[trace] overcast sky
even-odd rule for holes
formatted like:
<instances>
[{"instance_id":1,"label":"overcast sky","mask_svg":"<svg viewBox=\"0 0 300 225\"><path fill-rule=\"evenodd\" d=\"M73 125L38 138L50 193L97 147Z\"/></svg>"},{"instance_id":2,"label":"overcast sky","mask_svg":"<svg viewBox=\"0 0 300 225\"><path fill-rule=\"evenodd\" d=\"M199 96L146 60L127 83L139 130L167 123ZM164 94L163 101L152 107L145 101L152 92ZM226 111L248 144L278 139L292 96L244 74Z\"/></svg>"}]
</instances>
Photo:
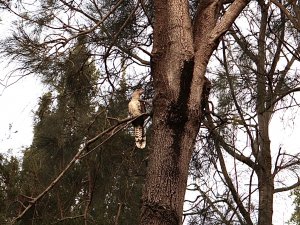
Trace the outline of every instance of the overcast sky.
<instances>
[{"instance_id":1,"label":"overcast sky","mask_svg":"<svg viewBox=\"0 0 300 225\"><path fill-rule=\"evenodd\" d=\"M8 87L7 86L23 75L16 73L12 79L7 79L13 66L7 67L8 61L2 58L0 60L0 153L7 153L8 151L12 154L21 156L20 151L31 144L33 134L32 130L34 110L37 106L39 97L41 96L43 88L37 78L32 76L29 76ZM12 20L12 15L8 16L8 13L1 12L0 17L1 18L0 25L1 39L12 32L9 25Z\"/></svg>"},{"instance_id":2,"label":"overcast sky","mask_svg":"<svg viewBox=\"0 0 300 225\"><path fill-rule=\"evenodd\" d=\"M9 151L14 154L21 156L20 151L31 144L33 134L32 130L34 111L37 109L39 97L41 96L43 89L41 85L36 78L32 77L27 77L22 79L8 88L1 87L0 104L0 153L7 153L9 149Z\"/></svg>"}]
</instances>

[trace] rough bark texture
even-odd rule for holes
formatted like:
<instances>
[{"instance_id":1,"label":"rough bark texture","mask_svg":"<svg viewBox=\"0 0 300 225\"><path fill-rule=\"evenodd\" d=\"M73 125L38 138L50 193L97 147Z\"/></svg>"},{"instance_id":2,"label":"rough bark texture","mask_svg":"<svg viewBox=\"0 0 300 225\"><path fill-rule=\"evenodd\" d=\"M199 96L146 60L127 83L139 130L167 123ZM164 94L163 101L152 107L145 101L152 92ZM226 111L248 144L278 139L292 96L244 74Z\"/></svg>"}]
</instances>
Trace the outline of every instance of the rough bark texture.
<instances>
[{"instance_id":1,"label":"rough bark texture","mask_svg":"<svg viewBox=\"0 0 300 225\"><path fill-rule=\"evenodd\" d=\"M194 54L192 37L191 22L189 17L187 1L183 0L175 1L155 1L155 11L157 15L155 19L153 55L152 62L152 70L156 94L153 107L154 111L153 118L153 151L151 156L146 185L143 197L143 204L141 220L141 224L181 224L182 206L185 191L189 161L194 139L198 130L198 118L190 118L190 113L187 105L189 97L194 64L193 59Z\"/></svg>"},{"instance_id":2,"label":"rough bark texture","mask_svg":"<svg viewBox=\"0 0 300 225\"><path fill-rule=\"evenodd\" d=\"M205 72L210 56L217 46L219 38L230 26L236 17L248 1L242 0L236 0L229 19L221 20L217 25L217 20L220 9L220 1L213 0L199 1L199 7L193 25L189 13L187 0L154 0L155 17L154 26L154 41L152 53L152 73L154 81L155 93L153 104L153 136L152 147L153 151L150 156L150 160L143 198L141 217L140 225L178 225L182 223L182 214L189 164L194 144L200 125L202 92L205 80Z\"/></svg>"}]
</instances>

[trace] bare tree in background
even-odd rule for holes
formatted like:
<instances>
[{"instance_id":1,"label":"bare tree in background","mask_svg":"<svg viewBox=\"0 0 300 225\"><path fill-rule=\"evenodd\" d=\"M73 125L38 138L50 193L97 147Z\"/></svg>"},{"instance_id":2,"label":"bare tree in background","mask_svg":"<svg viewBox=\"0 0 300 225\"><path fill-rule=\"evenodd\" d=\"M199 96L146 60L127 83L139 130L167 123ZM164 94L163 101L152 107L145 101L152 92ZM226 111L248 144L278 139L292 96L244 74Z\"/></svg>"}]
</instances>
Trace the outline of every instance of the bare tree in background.
<instances>
[{"instance_id":1,"label":"bare tree in background","mask_svg":"<svg viewBox=\"0 0 300 225\"><path fill-rule=\"evenodd\" d=\"M241 224L272 224L273 206L274 196L278 193L291 190L299 185L299 154L282 146L271 146L270 126L273 118L291 112L299 107L295 94L299 91L299 75L297 68L299 57L299 46L298 31L287 18L286 14L273 5L259 0L258 4L242 12L249 23L244 22L245 29L240 29L235 23L223 40L222 49L218 50L215 58L221 63L221 68L216 69L211 67L209 71L213 81L213 88L218 104L210 108L212 114L207 114L204 124L208 130L207 142L203 146L203 151L209 151L213 169L209 170L209 176L199 177L199 183L194 187L202 197L197 202L199 206L194 205L196 210L201 216L193 220L230 224L234 222ZM285 115L286 124L293 116ZM260 9L254 13L253 8ZM203 162L204 157L197 159Z\"/></svg>"}]
</instances>

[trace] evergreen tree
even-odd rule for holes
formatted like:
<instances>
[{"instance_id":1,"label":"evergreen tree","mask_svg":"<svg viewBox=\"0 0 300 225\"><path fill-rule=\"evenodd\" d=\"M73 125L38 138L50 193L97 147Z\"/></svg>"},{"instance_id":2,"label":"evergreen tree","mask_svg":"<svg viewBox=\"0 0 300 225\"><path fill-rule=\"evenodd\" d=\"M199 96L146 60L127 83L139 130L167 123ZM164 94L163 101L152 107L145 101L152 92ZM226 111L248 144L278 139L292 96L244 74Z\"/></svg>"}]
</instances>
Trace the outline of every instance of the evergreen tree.
<instances>
[{"instance_id":1,"label":"evergreen tree","mask_svg":"<svg viewBox=\"0 0 300 225\"><path fill-rule=\"evenodd\" d=\"M96 224L122 224L127 225L138 223L141 204L140 203L141 195L145 177L147 150L140 151L135 148L134 142L129 128L111 138L107 143L101 145L92 156L86 160L92 172L93 196L91 200L91 215ZM120 88L108 100L108 104L106 108L109 118L107 122L101 121L101 118L97 119L91 128L91 131L96 131L98 127L111 126L115 121L113 120L127 117L127 108L128 100L126 96L127 88L126 81L121 79ZM91 137L95 136L96 132L90 132ZM94 145L96 146L104 140L99 140Z\"/></svg>"},{"instance_id":2,"label":"evergreen tree","mask_svg":"<svg viewBox=\"0 0 300 225\"><path fill-rule=\"evenodd\" d=\"M83 39L79 39L76 46L65 61L55 66L55 70L50 69L46 72L44 81L52 91L44 94L41 98L36 115L34 130L34 139L32 145L25 152L22 167L22 193L29 198L24 200L25 207L32 196L36 196L43 191L62 170L76 153L84 141L93 137L114 123L114 119L127 117L127 88L125 78L121 82L117 93L108 98L107 104L94 102L97 98L96 81L99 75L91 59ZM21 220L21 224L47 224L59 221L64 224L114 224L118 222L122 224L131 224L138 219L142 186L145 174L145 158L146 151L136 153L130 132L126 130L116 135L107 143L102 143L105 139L100 139L87 149L87 156L82 159L78 159L78 162L48 194L36 205L34 210L30 212ZM113 120L106 120L107 113Z\"/></svg>"},{"instance_id":3,"label":"evergreen tree","mask_svg":"<svg viewBox=\"0 0 300 225\"><path fill-rule=\"evenodd\" d=\"M8 224L11 218L19 212L17 205L17 201L20 190L21 183L20 180L20 163L17 158L13 157L8 158L2 154L0 154L0 224Z\"/></svg>"},{"instance_id":4,"label":"evergreen tree","mask_svg":"<svg viewBox=\"0 0 300 225\"><path fill-rule=\"evenodd\" d=\"M203 141L197 148L192 166L192 171L195 181L195 189L199 196L199 201L190 208L196 214L189 224L197 222L203 224L272 224L273 202L277 193L289 191L299 185L299 180L291 177L300 171L298 154L291 149L285 147L285 143L277 143L273 136L271 126L280 124L276 117L280 114L287 123L291 118L285 118L285 112L293 112L294 107L297 103L292 95L297 91L300 83L297 71L297 51L292 51L285 46L290 45L299 47L299 39L294 37L295 28L290 26L282 11L275 11L262 1L257 1L257 11L253 12L251 7L243 12L247 18L251 18L247 26L252 28L248 31L239 29L234 25L230 33L224 36L220 50L216 51L214 56L221 67L216 66L215 62L209 69L207 73L210 77L212 82L212 92L217 97L212 99L203 122L209 132L200 132L199 139ZM254 42L250 37L257 37ZM272 15L272 21L268 20ZM287 56L282 60L283 55Z\"/></svg>"},{"instance_id":5,"label":"evergreen tree","mask_svg":"<svg viewBox=\"0 0 300 225\"><path fill-rule=\"evenodd\" d=\"M78 43L69 55L67 59L56 68L57 77L54 76L53 71L49 70L48 78L44 82L48 84L53 91L46 94L41 98L39 108L36 114L36 120L34 128L34 139L31 147L26 150L24 154L22 175L23 181L22 190L26 196L36 196L49 185L59 172L61 172L79 148L82 141L87 134L87 129L91 121L91 117L95 110L95 104L92 102L96 92L96 87L95 83L98 75L96 68L91 62L89 53L83 41L79 38ZM33 223L40 224L47 224L51 221L71 215L76 204L76 198L82 191L82 184L85 178L85 173L80 169L81 165L77 164L72 172L68 173L60 183L54 188L52 192L45 197L44 202L36 206L33 217Z\"/></svg>"}]
</instances>

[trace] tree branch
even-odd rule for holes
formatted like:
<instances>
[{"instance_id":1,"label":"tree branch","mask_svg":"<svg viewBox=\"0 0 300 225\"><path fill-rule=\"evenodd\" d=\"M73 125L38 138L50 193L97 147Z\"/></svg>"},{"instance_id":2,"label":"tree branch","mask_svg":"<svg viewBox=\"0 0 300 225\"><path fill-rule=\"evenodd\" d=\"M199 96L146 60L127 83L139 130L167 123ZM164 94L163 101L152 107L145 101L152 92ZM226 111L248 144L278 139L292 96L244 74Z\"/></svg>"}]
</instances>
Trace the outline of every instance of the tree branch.
<instances>
[{"instance_id":1,"label":"tree branch","mask_svg":"<svg viewBox=\"0 0 300 225\"><path fill-rule=\"evenodd\" d=\"M224 159L220 148L219 147L219 146L216 142L216 148L220 164L223 174L229 189L232 194L233 198L234 199L241 214L242 214L248 225L252 225L253 223L250 216L249 211L248 213L243 204L243 203L240 198L239 195L236 190L227 171Z\"/></svg>"},{"instance_id":2,"label":"tree branch","mask_svg":"<svg viewBox=\"0 0 300 225\"><path fill-rule=\"evenodd\" d=\"M293 24L296 28L296 29L300 30L300 26L299 23L291 14L281 3L276 0L270 0L270 2L277 6L283 13L284 11L284 13Z\"/></svg>"},{"instance_id":3,"label":"tree branch","mask_svg":"<svg viewBox=\"0 0 300 225\"><path fill-rule=\"evenodd\" d=\"M145 113L141 115L133 118L128 118L120 120L119 120L117 124L108 128L93 138L85 142L68 164L66 166L62 172L57 176L45 190L36 197L31 199L32 200L28 201L29 205L12 221L12 224L14 224L22 219L23 216L44 196L57 184L66 173L74 164L77 160L82 158L89 154L98 147L103 144L107 141L114 135L120 131L122 129L116 129L121 126L123 130L122 124L126 123L126 126L133 121L138 118L149 114ZM86 154L82 156L81 156L84 151L93 143L106 134L114 131L116 131L93 149Z\"/></svg>"},{"instance_id":4,"label":"tree branch","mask_svg":"<svg viewBox=\"0 0 300 225\"><path fill-rule=\"evenodd\" d=\"M246 6L250 1L248 0L235 0L230 6L221 19L216 25L211 34L211 39L213 42L217 40L227 31L228 31L232 24L241 12Z\"/></svg>"},{"instance_id":5,"label":"tree branch","mask_svg":"<svg viewBox=\"0 0 300 225\"><path fill-rule=\"evenodd\" d=\"M277 188L274 189L274 193L276 193L288 191L292 190L297 187L300 186L300 180L299 177L297 182L290 186L285 187Z\"/></svg>"},{"instance_id":6,"label":"tree branch","mask_svg":"<svg viewBox=\"0 0 300 225\"><path fill-rule=\"evenodd\" d=\"M217 131L216 132L217 127L213 125L213 123L210 115L207 115L208 120L204 120L203 122L206 127L207 127L209 131L216 140L218 140L218 142L226 151L229 154L233 157L246 164L253 169L255 169L255 164L250 158L238 153L234 150L233 150L231 146L228 145Z\"/></svg>"}]
</instances>

